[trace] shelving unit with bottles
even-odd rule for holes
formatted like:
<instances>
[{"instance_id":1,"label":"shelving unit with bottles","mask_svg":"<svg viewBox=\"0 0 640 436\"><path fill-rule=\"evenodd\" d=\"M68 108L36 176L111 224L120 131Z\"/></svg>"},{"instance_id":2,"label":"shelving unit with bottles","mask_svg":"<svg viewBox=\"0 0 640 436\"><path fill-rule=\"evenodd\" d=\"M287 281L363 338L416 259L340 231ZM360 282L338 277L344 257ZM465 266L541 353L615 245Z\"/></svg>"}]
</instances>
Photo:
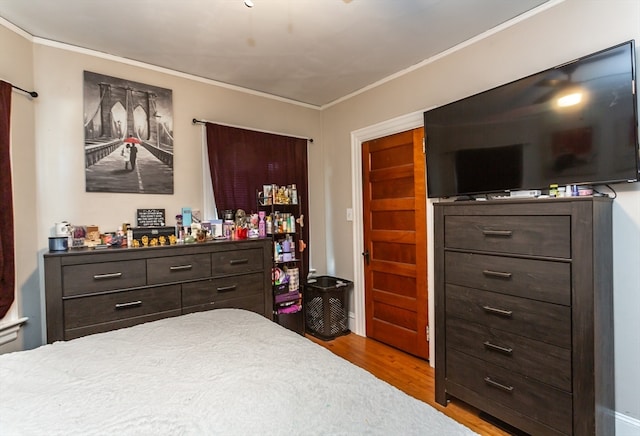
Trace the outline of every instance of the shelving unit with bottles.
<instances>
[{"instance_id":1,"label":"shelving unit with bottles","mask_svg":"<svg viewBox=\"0 0 640 436\"><path fill-rule=\"evenodd\" d=\"M280 187L273 185L266 185L272 188L257 192L257 198L258 210L263 222L259 225L264 227L263 234L273 241L273 261L272 280L274 320L283 326L302 335L304 334L303 291L303 257L301 252L305 245L302 240L302 228L304 224L301 218L301 200L295 192L295 185Z\"/></svg>"}]
</instances>

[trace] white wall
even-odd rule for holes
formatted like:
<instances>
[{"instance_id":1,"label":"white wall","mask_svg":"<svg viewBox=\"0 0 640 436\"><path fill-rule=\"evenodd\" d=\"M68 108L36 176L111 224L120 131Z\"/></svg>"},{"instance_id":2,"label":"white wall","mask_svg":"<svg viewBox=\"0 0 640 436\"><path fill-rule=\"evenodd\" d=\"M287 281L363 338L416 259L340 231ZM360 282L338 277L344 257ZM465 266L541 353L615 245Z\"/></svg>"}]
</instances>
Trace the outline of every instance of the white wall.
<instances>
[{"instance_id":1,"label":"white wall","mask_svg":"<svg viewBox=\"0 0 640 436\"><path fill-rule=\"evenodd\" d=\"M330 273L354 280L354 293L363 292L363 278L355 273L361 271L354 259L360 259L356 242L351 250L345 241L357 241L361 235L353 234L359 223L345 220L345 208L355 207L351 192L347 188L359 166L351 158L351 133L376 129L378 125L433 107L441 105L631 39L640 42L640 2L636 0L567 0L554 2L545 10L475 41L406 74L323 110L325 171L327 256ZM630 431L640 432L640 307L640 184L616 186L618 193L613 212L614 238L614 266L616 393L616 411L623 415L618 421L630 419ZM329 159L341 154L345 159ZM625 429L619 428L619 434L626 434Z\"/></svg>"},{"instance_id":2,"label":"white wall","mask_svg":"<svg viewBox=\"0 0 640 436\"><path fill-rule=\"evenodd\" d=\"M47 45L35 44L34 77L41 95L38 100L36 137L39 203L41 207L38 228L45 231L38 238L44 242L53 223L64 219L77 224L96 224L105 230L112 230L123 221L134 222L136 208L166 208L168 226L176 222L174 218L182 206L202 207L202 171L201 154L203 126L191 124L193 118L209 120L259 129L265 129L301 136L320 137L319 111L218 87L181 77ZM173 95L174 139L174 195L164 195L105 193L85 193L83 141L83 70L91 71L170 89Z\"/></svg>"}]
</instances>

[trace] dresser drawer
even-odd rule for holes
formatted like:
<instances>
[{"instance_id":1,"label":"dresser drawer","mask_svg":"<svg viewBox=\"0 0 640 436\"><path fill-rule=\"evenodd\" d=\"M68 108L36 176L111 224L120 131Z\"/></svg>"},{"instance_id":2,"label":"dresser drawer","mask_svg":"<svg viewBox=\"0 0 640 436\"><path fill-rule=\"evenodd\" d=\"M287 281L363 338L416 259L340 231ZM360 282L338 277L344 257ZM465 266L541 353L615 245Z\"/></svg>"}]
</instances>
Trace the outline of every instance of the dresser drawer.
<instances>
[{"instance_id":1,"label":"dresser drawer","mask_svg":"<svg viewBox=\"0 0 640 436\"><path fill-rule=\"evenodd\" d=\"M444 243L446 248L451 248L486 251L514 254L544 256L563 258L571 258L570 216L453 216L445 217L445 232Z\"/></svg>"},{"instance_id":2,"label":"dresser drawer","mask_svg":"<svg viewBox=\"0 0 640 436\"><path fill-rule=\"evenodd\" d=\"M570 349L558 347L505 331L500 330L454 317L447 317L446 328L447 350L455 349L472 355L483 360L500 366L512 371L569 392L572 390L571 379L571 354Z\"/></svg>"},{"instance_id":3,"label":"dresser drawer","mask_svg":"<svg viewBox=\"0 0 640 436\"><path fill-rule=\"evenodd\" d=\"M226 300L239 299L250 296L257 296L262 300L264 299L263 282L263 273L249 274L208 280L183 284L182 289L182 305L186 306L207 305L211 308L223 307L222 302Z\"/></svg>"},{"instance_id":4,"label":"dresser drawer","mask_svg":"<svg viewBox=\"0 0 640 436\"><path fill-rule=\"evenodd\" d=\"M62 296L70 296L88 294L105 291L143 286L146 284L145 260L131 260L129 261L119 261L66 266L62 267Z\"/></svg>"},{"instance_id":5,"label":"dresser drawer","mask_svg":"<svg viewBox=\"0 0 640 436\"><path fill-rule=\"evenodd\" d=\"M446 316L459 318L533 339L568 349L571 347L571 309L566 306L543 302L448 284L445 291Z\"/></svg>"},{"instance_id":6,"label":"dresser drawer","mask_svg":"<svg viewBox=\"0 0 640 436\"><path fill-rule=\"evenodd\" d=\"M142 317L146 315L175 310L180 311L180 285L167 286L120 292L69 299L63 302L65 329L70 330L96 324L108 323L114 321L132 318Z\"/></svg>"},{"instance_id":7,"label":"dresser drawer","mask_svg":"<svg viewBox=\"0 0 640 436\"><path fill-rule=\"evenodd\" d=\"M528 417L538 422L556 429L568 435L572 435L572 398L571 394L525 377L471 356L457 351L452 350L447 352L446 368L447 376L447 388L454 392L457 384L475 392L486 400L498 403L507 409L511 409Z\"/></svg>"},{"instance_id":8,"label":"dresser drawer","mask_svg":"<svg viewBox=\"0 0 640 436\"><path fill-rule=\"evenodd\" d=\"M516 258L456 252L445 252L445 282L453 284L487 290L559 304L571 305L571 268L569 263Z\"/></svg>"},{"instance_id":9,"label":"dresser drawer","mask_svg":"<svg viewBox=\"0 0 640 436\"><path fill-rule=\"evenodd\" d=\"M164 257L147 259L147 280L149 284L160 284L211 277L211 258L208 253L200 254Z\"/></svg>"},{"instance_id":10,"label":"dresser drawer","mask_svg":"<svg viewBox=\"0 0 640 436\"><path fill-rule=\"evenodd\" d=\"M231 274L258 271L263 271L265 267L264 264L264 253L262 249L248 249L244 250L224 251L212 253L212 261L213 275Z\"/></svg>"},{"instance_id":11,"label":"dresser drawer","mask_svg":"<svg viewBox=\"0 0 640 436\"><path fill-rule=\"evenodd\" d=\"M183 306L182 312L183 314L225 308L231 308L242 309L265 315L265 301L263 295L251 294L218 301L210 303L191 306Z\"/></svg>"}]
</instances>

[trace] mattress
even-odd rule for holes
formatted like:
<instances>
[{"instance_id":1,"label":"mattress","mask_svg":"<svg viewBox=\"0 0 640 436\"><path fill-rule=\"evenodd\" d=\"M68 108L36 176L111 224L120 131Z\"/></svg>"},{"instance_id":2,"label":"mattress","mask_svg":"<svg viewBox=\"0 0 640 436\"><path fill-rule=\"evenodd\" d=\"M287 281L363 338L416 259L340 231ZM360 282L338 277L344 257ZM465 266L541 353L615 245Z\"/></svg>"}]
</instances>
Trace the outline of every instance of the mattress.
<instances>
[{"instance_id":1,"label":"mattress","mask_svg":"<svg viewBox=\"0 0 640 436\"><path fill-rule=\"evenodd\" d=\"M219 309L166 319L0 356L0 435L230 435L469 435L471 431L425 403L410 396L307 339L251 312L235 309Z\"/></svg>"}]
</instances>

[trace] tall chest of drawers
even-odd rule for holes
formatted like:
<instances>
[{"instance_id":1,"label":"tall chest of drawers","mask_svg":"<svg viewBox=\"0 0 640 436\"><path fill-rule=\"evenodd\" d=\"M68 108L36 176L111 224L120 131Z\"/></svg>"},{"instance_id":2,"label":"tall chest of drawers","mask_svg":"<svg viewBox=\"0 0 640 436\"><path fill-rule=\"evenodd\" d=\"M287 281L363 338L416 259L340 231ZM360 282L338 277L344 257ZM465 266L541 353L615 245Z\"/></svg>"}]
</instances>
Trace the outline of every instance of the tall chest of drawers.
<instances>
[{"instance_id":1,"label":"tall chest of drawers","mask_svg":"<svg viewBox=\"0 0 640 436\"><path fill-rule=\"evenodd\" d=\"M455 397L525 432L536 435L614 435L614 364L611 200L607 198L575 198L502 200L482 202L443 202L434 204L434 254L436 369L436 401L445 406L450 397Z\"/></svg>"},{"instance_id":2,"label":"tall chest of drawers","mask_svg":"<svg viewBox=\"0 0 640 436\"><path fill-rule=\"evenodd\" d=\"M47 327L47 342L67 340L90 334L126 327L171 316L219 308L240 308L253 311L272 319L273 306L271 292L272 247L269 239L238 241L220 241L198 244L127 249L83 250L44 254Z\"/></svg>"}]
</instances>

